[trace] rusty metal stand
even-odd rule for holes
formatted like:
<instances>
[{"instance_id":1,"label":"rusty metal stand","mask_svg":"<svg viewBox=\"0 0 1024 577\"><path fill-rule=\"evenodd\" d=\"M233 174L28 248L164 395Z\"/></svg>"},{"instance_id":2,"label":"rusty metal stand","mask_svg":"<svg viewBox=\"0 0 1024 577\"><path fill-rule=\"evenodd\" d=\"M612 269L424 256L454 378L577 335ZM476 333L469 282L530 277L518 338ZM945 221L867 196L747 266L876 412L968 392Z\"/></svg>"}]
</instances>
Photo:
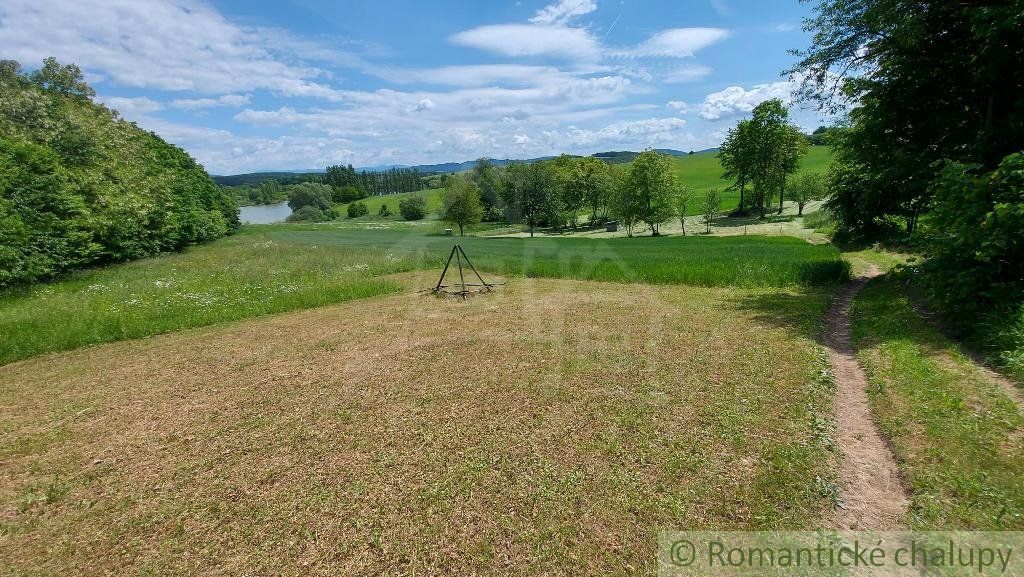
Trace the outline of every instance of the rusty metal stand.
<instances>
[{"instance_id":1,"label":"rusty metal stand","mask_svg":"<svg viewBox=\"0 0 1024 577\"><path fill-rule=\"evenodd\" d=\"M452 248L441 275L435 287L427 290L436 295L458 297L464 300L473 294L490 292L499 284L485 281L470 260L468 256L458 243ZM453 259L455 260L459 270L459 282L449 285L443 284ZM465 279L463 260L478 279L479 283L467 283Z\"/></svg>"}]
</instances>

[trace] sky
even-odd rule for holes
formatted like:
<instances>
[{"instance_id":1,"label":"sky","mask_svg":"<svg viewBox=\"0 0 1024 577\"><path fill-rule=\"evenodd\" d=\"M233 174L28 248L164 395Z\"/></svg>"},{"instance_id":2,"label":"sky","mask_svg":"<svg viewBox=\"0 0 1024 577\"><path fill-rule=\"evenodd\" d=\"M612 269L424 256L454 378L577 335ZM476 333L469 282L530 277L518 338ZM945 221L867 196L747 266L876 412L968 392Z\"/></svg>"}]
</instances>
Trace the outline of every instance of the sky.
<instances>
[{"instance_id":1,"label":"sky","mask_svg":"<svg viewBox=\"0 0 1024 577\"><path fill-rule=\"evenodd\" d=\"M699 150L719 145L727 129L761 101L776 96L790 103L794 82L780 74L795 61L788 49L807 47L809 37L800 27L810 8L797 0L673 0L434 1L428 2L281 0L270 2L235 0L4 0L0 5L0 55L33 69L47 56L80 66L102 102L188 152L214 174L319 168L338 163L360 167L464 161L480 157L528 158L558 154L653 148ZM817 111L795 104L790 117L808 131L823 123Z\"/></svg>"}]
</instances>

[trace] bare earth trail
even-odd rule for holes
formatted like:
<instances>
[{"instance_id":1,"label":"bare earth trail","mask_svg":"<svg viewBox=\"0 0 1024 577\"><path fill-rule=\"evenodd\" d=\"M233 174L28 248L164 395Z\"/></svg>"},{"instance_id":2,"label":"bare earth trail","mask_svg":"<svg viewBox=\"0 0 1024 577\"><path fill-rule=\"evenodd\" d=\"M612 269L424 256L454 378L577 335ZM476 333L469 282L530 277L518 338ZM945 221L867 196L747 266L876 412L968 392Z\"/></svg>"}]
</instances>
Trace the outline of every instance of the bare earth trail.
<instances>
[{"instance_id":1,"label":"bare earth trail","mask_svg":"<svg viewBox=\"0 0 1024 577\"><path fill-rule=\"evenodd\" d=\"M866 390L867 379L855 356L852 341L849 311L853 299L866 282L882 272L873 265L865 276L855 279L840 290L825 317L824 341L837 383L836 417L837 421L837 438L843 457L839 472L840 497L843 504L836 512L836 526L841 529L854 529L889 530L902 528L908 504L908 498L893 453L871 418Z\"/></svg>"}]
</instances>

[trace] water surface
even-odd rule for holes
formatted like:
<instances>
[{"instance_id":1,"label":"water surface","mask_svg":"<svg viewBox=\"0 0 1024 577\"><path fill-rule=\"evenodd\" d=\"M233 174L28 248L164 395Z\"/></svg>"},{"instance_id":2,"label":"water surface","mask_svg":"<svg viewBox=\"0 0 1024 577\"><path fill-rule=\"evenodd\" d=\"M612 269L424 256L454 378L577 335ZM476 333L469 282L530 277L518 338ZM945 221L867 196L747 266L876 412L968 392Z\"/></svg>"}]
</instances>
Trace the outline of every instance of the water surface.
<instances>
[{"instance_id":1,"label":"water surface","mask_svg":"<svg viewBox=\"0 0 1024 577\"><path fill-rule=\"evenodd\" d=\"M285 201L277 204L264 205L244 206L240 207L240 219L242 223L251 224L266 224L282 222L293 212Z\"/></svg>"}]
</instances>

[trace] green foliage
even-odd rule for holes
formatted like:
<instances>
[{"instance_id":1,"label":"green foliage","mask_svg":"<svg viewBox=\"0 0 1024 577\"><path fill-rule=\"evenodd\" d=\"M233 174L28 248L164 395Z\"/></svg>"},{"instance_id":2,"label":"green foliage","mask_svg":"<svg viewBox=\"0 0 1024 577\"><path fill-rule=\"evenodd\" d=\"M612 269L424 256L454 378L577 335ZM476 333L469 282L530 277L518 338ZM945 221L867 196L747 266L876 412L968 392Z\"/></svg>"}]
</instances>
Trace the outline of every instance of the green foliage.
<instances>
[{"instance_id":1,"label":"green foliage","mask_svg":"<svg viewBox=\"0 0 1024 577\"><path fill-rule=\"evenodd\" d=\"M413 192L423 188L423 178L417 169L393 168L381 171L358 171L350 164L346 166L340 165L327 166L322 181L336 190L335 202L345 203L364 198L371 195L382 195L398 193Z\"/></svg>"},{"instance_id":2,"label":"green foliage","mask_svg":"<svg viewBox=\"0 0 1024 577\"><path fill-rule=\"evenodd\" d=\"M93 94L76 66L60 66L54 59L47 59L42 68L27 76L14 61L0 62L0 94L4 95L0 115L0 219L3 224L0 254L0 286L48 279L79 267L143 257L218 238L239 227L236 204L187 153L117 117L117 113L91 101Z\"/></svg>"},{"instance_id":3,"label":"green foliage","mask_svg":"<svg viewBox=\"0 0 1024 577\"><path fill-rule=\"evenodd\" d=\"M946 313L968 327L983 328L978 336L984 341L990 341L993 335L1015 333L1014 323L1019 322L1021 308L1024 303L1024 153L1007 155L994 171L984 171L981 166L949 163L940 172L932 188L933 208L930 216L928 242L930 257L922 266L924 284L932 301ZM997 349L1015 348L1016 343L986 342Z\"/></svg>"},{"instance_id":4,"label":"green foliage","mask_svg":"<svg viewBox=\"0 0 1024 577\"><path fill-rule=\"evenodd\" d=\"M710 189L704 196L701 207L702 219L706 227L706 233L710 233L713 221L719 212L721 207L721 197L716 189Z\"/></svg>"},{"instance_id":5,"label":"green foliage","mask_svg":"<svg viewBox=\"0 0 1024 577\"><path fill-rule=\"evenodd\" d=\"M271 179L255 184L244 184L232 186L222 186L223 190L234 199L239 206L245 206L275 204L288 200L288 190L279 181Z\"/></svg>"},{"instance_id":6,"label":"green foliage","mask_svg":"<svg viewBox=\"0 0 1024 577\"><path fill-rule=\"evenodd\" d=\"M426 216L427 210L427 204L425 198L419 194L415 194L403 199L399 202L399 212L404 220L409 221L421 220Z\"/></svg>"},{"instance_id":7,"label":"green foliage","mask_svg":"<svg viewBox=\"0 0 1024 577\"><path fill-rule=\"evenodd\" d=\"M392 213L389 207L386 203L382 203L378 211L378 216L383 217L388 217L392 215Z\"/></svg>"},{"instance_id":8,"label":"green foliage","mask_svg":"<svg viewBox=\"0 0 1024 577\"><path fill-rule=\"evenodd\" d=\"M868 391L874 419L892 443L898 462L911 491L910 523L914 529L1024 530L1024 467L1019 444L1024 418L1017 406L988 373L963 355L956 345L937 332L915 309L897 282L878 280L870 282L852 303L851 318L856 348L870 380Z\"/></svg>"},{"instance_id":9,"label":"green foliage","mask_svg":"<svg viewBox=\"0 0 1024 577\"><path fill-rule=\"evenodd\" d=\"M797 171L800 159L808 150L807 139L800 133L798 128L788 122L788 110L778 98L762 102L754 108L752 118L740 121L727 135L720 149L719 155L726 178L734 179L741 195L739 211L743 213L748 205L758 210L763 218L775 196L779 199L778 213L782 211L787 176ZM745 194L748 183L752 188L752 197L748 199Z\"/></svg>"},{"instance_id":10,"label":"green foliage","mask_svg":"<svg viewBox=\"0 0 1024 577\"><path fill-rule=\"evenodd\" d=\"M320 210L326 213L332 209L333 203L331 187L325 184L308 182L289 186L288 191L289 200L288 205L294 212L303 207L311 206Z\"/></svg>"},{"instance_id":11,"label":"green foliage","mask_svg":"<svg viewBox=\"0 0 1024 577\"><path fill-rule=\"evenodd\" d=\"M319 208L312 205L305 205L296 210L286 218L286 222L321 222L331 219Z\"/></svg>"},{"instance_id":12,"label":"green foliage","mask_svg":"<svg viewBox=\"0 0 1024 577\"><path fill-rule=\"evenodd\" d=\"M585 207L590 211L589 222L594 224L607 217L610 201L614 192L616 183L611 166L603 161L593 157L577 157L563 155L553 161L560 193L560 207L564 214L563 220L575 227L578 215Z\"/></svg>"},{"instance_id":13,"label":"green foliage","mask_svg":"<svg viewBox=\"0 0 1024 577\"><path fill-rule=\"evenodd\" d=\"M677 187L670 157L652 150L646 150L638 155L620 184L618 198L615 204L615 215L626 224L628 233L632 235L633 228L637 222L643 222L649 227L653 236L657 236L659 226L677 215Z\"/></svg>"},{"instance_id":14,"label":"green foliage","mask_svg":"<svg viewBox=\"0 0 1024 577\"><path fill-rule=\"evenodd\" d=\"M814 173L806 173L795 176L787 185L786 197L798 204L798 215L803 215L803 210L808 202L824 198L825 193L824 182L823 178L818 174Z\"/></svg>"},{"instance_id":15,"label":"green foliage","mask_svg":"<svg viewBox=\"0 0 1024 577\"><path fill-rule=\"evenodd\" d=\"M502 217L501 195L500 197L501 185L498 173L492 161L488 158L479 158L470 174L471 178L480 192L480 198L483 209L483 220L491 221L498 220Z\"/></svg>"},{"instance_id":16,"label":"green foliage","mask_svg":"<svg viewBox=\"0 0 1024 577\"><path fill-rule=\"evenodd\" d=\"M830 212L826 209L821 209L803 216L803 226L825 234L831 234L835 228L835 222Z\"/></svg>"},{"instance_id":17,"label":"green foliage","mask_svg":"<svg viewBox=\"0 0 1024 577\"><path fill-rule=\"evenodd\" d=\"M680 221L682 235L686 236L686 218L690 205L693 201L694 195L693 191L690 187L682 186L679 191L676 199L677 205L677 215Z\"/></svg>"},{"instance_id":18,"label":"green foliage","mask_svg":"<svg viewBox=\"0 0 1024 577\"><path fill-rule=\"evenodd\" d=\"M348 205L347 210L347 214L349 218L355 218L367 215L369 212L367 205L363 202L353 202Z\"/></svg>"},{"instance_id":19,"label":"green foliage","mask_svg":"<svg viewBox=\"0 0 1024 577\"><path fill-rule=\"evenodd\" d=\"M868 2L829 0L819 3L809 24L814 40L792 72L804 77L803 96L831 108L845 101L855 103L849 114L849 125L833 136L838 161L828 186L832 195L829 206L846 235L869 238L885 234L894 220L909 232L914 232L921 215L932 205L930 184L936 173L936 163L947 159L994 169L1003 157L1019 150L1024 139L1024 44L1024 7L1020 0L961 2L918 2L910 0L875 0Z\"/></svg>"},{"instance_id":20,"label":"green foliage","mask_svg":"<svg viewBox=\"0 0 1024 577\"><path fill-rule=\"evenodd\" d=\"M473 181L465 177L456 176L449 179L447 188L442 197L441 219L459 227L460 236L464 236L464 226L479 223L483 215L483 207L480 201L479 190Z\"/></svg>"},{"instance_id":21,"label":"green foliage","mask_svg":"<svg viewBox=\"0 0 1024 577\"><path fill-rule=\"evenodd\" d=\"M333 191L331 197L334 202L341 203L348 203L367 197L361 190L351 184L342 186L332 187Z\"/></svg>"},{"instance_id":22,"label":"green foliage","mask_svg":"<svg viewBox=\"0 0 1024 577\"><path fill-rule=\"evenodd\" d=\"M557 184L550 166L543 162L529 163L512 163L505 167L502 189L502 198L506 208L506 220L513 223L522 222L526 223L532 237L536 226L550 225L559 221L559 200L556 193Z\"/></svg>"}]
</instances>

